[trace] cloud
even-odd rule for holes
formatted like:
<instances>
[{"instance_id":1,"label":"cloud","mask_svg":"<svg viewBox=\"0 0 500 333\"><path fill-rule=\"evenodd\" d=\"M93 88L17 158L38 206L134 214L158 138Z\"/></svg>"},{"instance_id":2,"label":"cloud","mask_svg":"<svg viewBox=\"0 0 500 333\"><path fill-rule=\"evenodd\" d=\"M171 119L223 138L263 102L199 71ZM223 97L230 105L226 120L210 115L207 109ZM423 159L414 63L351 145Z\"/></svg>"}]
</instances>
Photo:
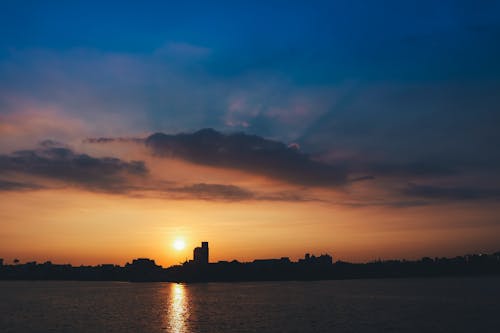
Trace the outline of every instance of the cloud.
<instances>
[{"instance_id":1,"label":"cloud","mask_svg":"<svg viewBox=\"0 0 500 333\"><path fill-rule=\"evenodd\" d=\"M318 199L306 196L302 193L281 192L277 192L266 194L253 191L237 186L229 184L218 184L198 183L176 188L169 188L168 191L175 193L181 193L186 194L186 198L193 199L212 200L235 201L251 200L266 201L280 201L295 202L318 201Z\"/></svg>"},{"instance_id":2,"label":"cloud","mask_svg":"<svg viewBox=\"0 0 500 333\"><path fill-rule=\"evenodd\" d=\"M130 177L144 177L149 173L143 161L133 161L127 162L117 158L107 157L98 158L83 154L79 154L64 146L60 146L52 141L44 141L38 149L16 151L10 154L0 155L0 172L48 178L58 180L67 184L81 186L88 189L112 192L123 192L131 189ZM21 189L21 185L7 183L3 186Z\"/></svg>"},{"instance_id":3,"label":"cloud","mask_svg":"<svg viewBox=\"0 0 500 333\"><path fill-rule=\"evenodd\" d=\"M199 183L191 185L178 188L171 188L170 191L174 192L178 192L187 194L191 197L207 200L221 200L235 201L246 200L255 198L254 193L240 187L234 185L214 184Z\"/></svg>"},{"instance_id":4,"label":"cloud","mask_svg":"<svg viewBox=\"0 0 500 333\"><path fill-rule=\"evenodd\" d=\"M367 173L373 176L399 177L416 176L449 176L454 175L457 171L450 166L440 165L442 164L423 161L405 163L389 162L372 162L358 161L356 162L346 162L350 165L349 169L352 171Z\"/></svg>"},{"instance_id":5,"label":"cloud","mask_svg":"<svg viewBox=\"0 0 500 333\"><path fill-rule=\"evenodd\" d=\"M43 186L33 183L26 183L22 182L10 181L0 179L0 191L13 191L34 190L41 189L44 187Z\"/></svg>"},{"instance_id":6,"label":"cloud","mask_svg":"<svg viewBox=\"0 0 500 333\"><path fill-rule=\"evenodd\" d=\"M234 185L210 184L210 178L206 177L198 180L190 179L194 184L180 184L157 190L166 192L181 194L185 197L200 199L236 201L240 200L297 201L320 200L342 205L367 206L411 207L435 204L435 200L484 200L500 197L499 190L473 187L452 187L446 188L431 186L412 185L404 189L400 189L401 182L418 181L427 182L445 178L449 181L464 179L471 175L460 166L455 166L445 159L421 159L415 162L386 159L382 156L366 156L343 154L331 156L320 155L314 158L302 152L300 145L288 144L263 138L259 136L242 133L224 134L212 129L203 129L196 132L171 135L160 133L153 134L145 138L100 138L84 140L88 143L104 144L114 142L144 144L155 156L182 160L190 163L222 170L231 169L280 181L299 188L296 193L280 192L269 193L269 188L257 191L242 188ZM332 201L333 192L324 192L320 195L313 195L314 187L326 190L335 190L343 199ZM369 195L386 199L371 201Z\"/></svg>"},{"instance_id":7,"label":"cloud","mask_svg":"<svg viewBox=\"0 0 500 333\"><path fill-rule=\"evenodd\" d=\"M146 144L152 151L157 156L183 159L193 163L215 167L237 169L298 185L309 186L334 187L343 185L347 183L347 174L343 168L312 160L309 156L280 142L265 139L261 137L242 133L228 134L223 134L211 129L203 129L193 133L172 135L160 133L153 134L146 139Z\"/></svg>"},{"instance_id":8,"label":"cloud","mask_svg":"<svg viewBox=\"0 0 500 333\"><path fill-rule=\"evenodd\" d=\"M369 180L373 180L376 178L373 176L360 176L362 177L358 177L351 179L352 182L363 181Z\"/></svg>"},{"instance_id":9,"label":"cloud","mask_svg":"<svg viewBox=\"0 0 500 333\"><path fill-rule=\"evenodd\" d=\"M155 197L175 200L190 199L199 200L226 201L230 202L248 200L271 201L308 201L315 200L305 196L301 193L277 192L265 192L255 191L231 184L204 183L184 184L175 180L168 180L152 177L143 161L124 161L118 158L110 157L95 157L84 154L77 153L64 144L51 140L44 140L34 149L22 150L0 155L0 172L15 180L0 179L0 191L26 191L65 186L73 186L87 190L129 195ZM143 139L101 138L85 141L90 143L131 142L143 142Z\"/></svg>"},{"instance_id":10,"label":"cloud","mask_svg":"<svg viewBox=\"0 0 500 333\"><path fill-rule=\"evenodd\" d=\"M377 207L403 208L410 208L415 207L426 206L432 204L426 200L394 200L388 199L390 200L381 200L358 202L342 202L337 204L353 208Z\"/></svg>"},{"instance_id":11,"label":"cloud","mask_svg":"<svg viewBox=\"0 0 500 333\"><path fill-rule=\"evenodd\" d=\"M121 137L116 138L104 137L100 137L98 138L87 138L83 140L83 143L87 143L96 144L102 143L102 144L115 142L124 143L128 142L137 143L143 143L144 139L140 138L136 138L130 137L131 138Z\"/></svg>"},{"instance_id":12,"label":"cloud","mask_svg":"<svg viewBox=\"0 0 500 333\"><path fill-rule=\"evenodd\" d=\"M492 199L500 199L500 188L466 187L443 187L428 185L423 185L409 184L407 188L403 189L402 193L408 196L430 199L457 200L469 200Z\"/></svg>"}]
</instances>

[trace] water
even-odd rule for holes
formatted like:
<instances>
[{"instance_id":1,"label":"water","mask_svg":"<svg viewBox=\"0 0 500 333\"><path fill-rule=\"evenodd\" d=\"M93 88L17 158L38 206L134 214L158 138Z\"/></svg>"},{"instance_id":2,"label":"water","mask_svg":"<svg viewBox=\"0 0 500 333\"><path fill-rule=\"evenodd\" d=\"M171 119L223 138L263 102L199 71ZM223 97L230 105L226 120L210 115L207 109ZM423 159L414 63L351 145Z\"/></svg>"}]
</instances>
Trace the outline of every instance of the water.
<instances>
[{"instance_id":1,"label":"water","mask_svg":"<svg viewBox=\"0 0 500 333\"><path fill-rule=\"evenodd\" d=\"M0 281L0 332L201 332L205 333L248 332L500 332L500 277L483 278L403 279L298 282L214 283L185 285L168 283L74 282L40 282Z\"/></svg>"}]
</instances>

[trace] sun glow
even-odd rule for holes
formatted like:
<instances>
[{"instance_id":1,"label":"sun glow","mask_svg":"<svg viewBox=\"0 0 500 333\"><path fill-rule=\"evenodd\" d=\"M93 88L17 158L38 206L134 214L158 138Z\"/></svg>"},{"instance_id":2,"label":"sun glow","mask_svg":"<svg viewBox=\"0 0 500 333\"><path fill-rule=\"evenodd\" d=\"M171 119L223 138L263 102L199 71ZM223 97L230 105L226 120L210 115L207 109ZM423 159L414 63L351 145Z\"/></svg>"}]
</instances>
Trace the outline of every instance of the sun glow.
<instances>
[{"instance_id":1,"label":"sun glow","mask_svg":"<svg viewBox=\"0 0 500 333\"><path fill-rule=\"evenodd\" d=\"M175 249L179 251L184 249L186 245L184 240L180 239L178 239L174 241L173 246Z\"/></svg>"}]
</instances>

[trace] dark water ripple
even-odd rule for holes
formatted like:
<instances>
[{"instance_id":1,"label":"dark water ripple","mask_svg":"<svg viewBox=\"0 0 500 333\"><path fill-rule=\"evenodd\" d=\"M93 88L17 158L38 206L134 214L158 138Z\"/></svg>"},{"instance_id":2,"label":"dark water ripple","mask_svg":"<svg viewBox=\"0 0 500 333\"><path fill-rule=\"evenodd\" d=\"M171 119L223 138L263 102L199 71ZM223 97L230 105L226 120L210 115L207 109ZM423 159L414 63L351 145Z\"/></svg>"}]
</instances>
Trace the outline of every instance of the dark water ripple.
<instances>
[{"instance_id":1,"label":"dark water ripple","mask_svg":"<svg viewBox=\"0 0 500 333\"><path fill-rule=\"evenodd\" d=\"M170 332L177 333L200 332L206 333L245 332L500 332L500 278L466 278L374 280L299 282L216 283L186 285L165 283L77 282L34 282L0 281L0 332Z\"/></svg>"}]
</instances>

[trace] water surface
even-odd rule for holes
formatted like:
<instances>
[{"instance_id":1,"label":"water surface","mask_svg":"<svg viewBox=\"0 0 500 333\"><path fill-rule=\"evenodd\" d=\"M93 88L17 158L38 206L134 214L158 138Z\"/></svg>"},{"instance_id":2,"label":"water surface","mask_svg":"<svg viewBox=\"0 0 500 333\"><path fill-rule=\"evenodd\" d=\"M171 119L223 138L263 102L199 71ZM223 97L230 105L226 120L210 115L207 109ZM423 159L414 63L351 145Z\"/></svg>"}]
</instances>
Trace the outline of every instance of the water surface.
<instances>
[{"instance_id":1,"label":"water surface","mask_svg":"<svg viewBox=\"0 0 500 333\"><path fill-rule=\"evenodd\" d=\"M186 285L169 283L132 283L114 282L0 281L0 332L212 332L216 333L237 332L500 332L500 321L498 311L500 307L500 277L485 278L399 279L301 282L211 283Z\"/></svg>"}]
</instances>

